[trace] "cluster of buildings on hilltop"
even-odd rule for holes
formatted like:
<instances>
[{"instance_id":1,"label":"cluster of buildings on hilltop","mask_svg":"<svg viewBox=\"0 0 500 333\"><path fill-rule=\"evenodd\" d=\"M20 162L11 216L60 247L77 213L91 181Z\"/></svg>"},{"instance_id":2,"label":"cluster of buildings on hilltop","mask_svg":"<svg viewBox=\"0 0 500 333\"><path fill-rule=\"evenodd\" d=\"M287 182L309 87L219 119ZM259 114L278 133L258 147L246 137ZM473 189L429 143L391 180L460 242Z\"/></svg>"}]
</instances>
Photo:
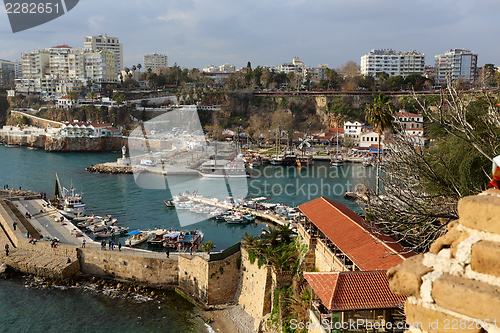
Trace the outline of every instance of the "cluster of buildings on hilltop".
<instances>
[{"instance_id":1,"label":"cluster of buildings on hilltop","mask_svg":"<svg viewBox=\"0 0 500 333\"><path fill-rule=\"evenodd\" d=\"M108 85L118 83L120 79L126 79L128 74L124 70L123 47L118 37L112 37L100 34L96 36L85 36L83 48L74 48L67 45L63 45L35 50L21 54L21 59L14 62L0 59L0 84L11 84L15 81L15 89L17 93L40 95L41 98L52 99L60 98L72 91L80 93L85 89L100 92L104 91ZM168 65L167 56L155 53L144 55L144 71L160 74L164 72ZM137 71L131 73L138 80Z\"/></svg>"},{"instance_id":2,"label":"cluster of buildings on hilltop","mask_svg":"<svg viewBox=\"0 0 500 333\"><path fill-rule=\"evenodd\" d=\"M377 50L371 50L368 54L361 56L360 74L365 75L374 76L380 73L384 72L391 76L399 76L406 77L412 74L419 74L434 79L435 85L440 85L446 82L446 76L450 75L453 80L461 79L465 82L470 83L474 82L478 75L477 58L478 55L472 51L467 49L453 49L440 55L435 56L435 66L426 66L425 61L425 55L415 51L409 52L401 52L390 49L379 49Z\"/></svg>"},{"instance_id":3,"label":"cluster of buildings on hilltop","mask_svg":"<svg viewBox=\"0 0 500 333\"><path fill-rule=\"evenodd\" d=\"M328 68L328 64L319 64L318 67L306 66L298 57L294 57L291 63L284 63L278 66L264 66L264 68L270 71L281 72L287 74L291 72L302 75L304 78L308 75L311 80L318 81L326 78L325 70ZM224 64L220 66L211 65L202 69L204 74L212 78L217 82L221 81L229 75L238 71L246 73L246 67L237 70L233 64Z\"/></svg>"}]
</instances>

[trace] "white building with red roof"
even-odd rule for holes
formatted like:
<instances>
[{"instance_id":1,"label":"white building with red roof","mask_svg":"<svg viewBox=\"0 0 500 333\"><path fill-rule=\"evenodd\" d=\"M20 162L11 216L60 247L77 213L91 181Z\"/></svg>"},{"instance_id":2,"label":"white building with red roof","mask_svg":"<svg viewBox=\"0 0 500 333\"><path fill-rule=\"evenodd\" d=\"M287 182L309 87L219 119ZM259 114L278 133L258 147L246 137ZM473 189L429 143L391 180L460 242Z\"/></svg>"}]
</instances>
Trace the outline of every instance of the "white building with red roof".
<instances>
[{"instance_id":1,"label":"white building with red roof","mask_svg":"<svg viewBox=\"0 0 500 333\"><path fill-rule=\"evenodd\" d=\"M84 122L74 121L64 123L60 133L61 136L82 137L80 136L93 137L112 137L121 135L121 131L117 129L108 123L98 123Z\"/></svg>"}]
</instances>

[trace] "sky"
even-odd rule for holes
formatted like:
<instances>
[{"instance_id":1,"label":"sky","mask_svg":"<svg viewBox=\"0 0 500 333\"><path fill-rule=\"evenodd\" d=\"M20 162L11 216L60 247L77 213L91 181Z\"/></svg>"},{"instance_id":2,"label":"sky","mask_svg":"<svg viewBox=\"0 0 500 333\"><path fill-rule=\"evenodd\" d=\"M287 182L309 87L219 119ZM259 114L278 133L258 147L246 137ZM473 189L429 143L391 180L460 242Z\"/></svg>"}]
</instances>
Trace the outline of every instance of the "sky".
<instances>
[{"instance_id":1,"label":"sky","mask_svg":"<svg viewBox=\"0 0 500 333\"><path fill-rule=\"evenodd\" d=\"M345 0L254 0L250 1L232 0L80 0L76 7L57 19L22 32L13 33L4 7L0 8L0 59L14 60L19 59L22 52L65 44L77 48L83 47L85 36L103 34L119 38L123 46L125 67L143 63L143 55L154 52L167 55L169 67L175 63L184 68L202 68L212 65L233 64L238 68L245 67L249 60L253 66L274 66L292 62L293 57L299 57L308 67L326 63L331 68L337 68L351 60L360 63L360 57L373 49L392 49L403 52L415 50L426 55L426 64L434 65L434 56L455 48L466 48L478 53L478 67L490 62L500 67L500 26L498 19L500 2L484 0Z\"/></svg>"}]
</instances>

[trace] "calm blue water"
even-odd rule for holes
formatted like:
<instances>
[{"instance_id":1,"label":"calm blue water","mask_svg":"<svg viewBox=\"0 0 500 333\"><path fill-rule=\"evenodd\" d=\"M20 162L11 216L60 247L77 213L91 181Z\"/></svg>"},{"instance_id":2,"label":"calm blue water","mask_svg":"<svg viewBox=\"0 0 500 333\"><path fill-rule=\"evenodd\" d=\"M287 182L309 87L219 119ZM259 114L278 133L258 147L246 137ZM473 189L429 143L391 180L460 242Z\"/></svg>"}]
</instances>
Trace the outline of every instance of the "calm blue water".
<instances>
[{"instance_id":1,"label":"calm blue water","mask_svg":"<svg viewBox=\"0 0 500 333\"><path fill-rule=\"evenodd\" d=\"M83 191L84 199L90 211L98 215L111 214L118 219L120 225L126 225L133 229L147 229L161 227L184 230L197 228L204 232L206 240L213 240L219 251L239 241L245 232L259 234L266 225L262 223L239 226L220 224L208 219L184 228L180 226L175 209L165 207L163 201L173 196L168 190L150 190L138 187L135 183L133 175L90 174L84 168L94 164L116 160L121 154L103 153L49 153L42 150L30 150L19 147L6 147L0 144L0 183L13 187L46 192L48 197L53 197L56 172L62 184L69 189L72 183L77 191ZM26 289L21 281L4 281L0 282L0 332L157 332L178 332L201 331L200 321L196 321L192 306L179 298L173 298L171 302L161 305L161 309L153 302L137 304L127 300L110 299L75 290L46 290ZM373 175L359 165L348 164L338 169L330 167L326 162L315 162L313 166L305 168L265 166L253 171L252 178L247 180L248 190L247 198L266 197L272 202L296 206L322 195L344 204L355 211L360 212L356 204L343 198L344 191L358 185L373 182ZM212 180L195 177L178 177L169 181L188 184L192 190L207 191L214 186ZM241 195L247 191L236 191Z\"/></svg>"}]
</instances>

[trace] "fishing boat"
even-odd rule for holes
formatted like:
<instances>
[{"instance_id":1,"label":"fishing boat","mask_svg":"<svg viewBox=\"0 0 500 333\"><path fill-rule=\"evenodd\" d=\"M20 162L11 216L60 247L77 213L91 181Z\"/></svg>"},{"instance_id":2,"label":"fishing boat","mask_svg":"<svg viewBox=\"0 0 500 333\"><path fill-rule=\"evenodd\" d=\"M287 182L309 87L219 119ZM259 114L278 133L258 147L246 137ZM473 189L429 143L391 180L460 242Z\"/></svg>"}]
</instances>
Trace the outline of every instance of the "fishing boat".
<instances>
[{"instance_id":1,"label":"fishing boat","mask_svg":"<svg viewBox=\"0 0 500 333\"><path fill-rule=\"evenodd\" d=\"M99 216L94 216L93 218L89 219L85 228L91 232L95 232L93 233L104 231L108 227L117 225L117 219L112 217L111 215L106 215L105 219Z\"/></svg>"},{"instance_id":2,"label":"fishing boat","mask_svg":"<svg viewBox=\"0 0 500 333\"><path fill-rule=\"evenodd\" d=\"M148 245L155 246L162 246L164 239L164 237L163 236L169 232L169 230L163 229L156 229L151 232L150 236L147 241Z\"/></svg>"},{"instance_id":3,"label":"fishing boat","mask_svg":"<svg viewBox=\"0 0 500 333\"><path fill-rule=\"evenodd\" d=\"M192 251L197 251L203 241L204 235L201 231L197 230L193 231L187 231L181 232L177 231L166 233L168 234L163 235L164 240L163 243L163 247L171 250L183 252Z\"/></svg>"},{"instance_id":4,"label":"fishing boat","mask_svg":"<svg viewBox=\"0 0 500 333\"><path fill-rule=\"evenodd\" d=\"M56 205L60 207L59 212L69 219L85 216L86 205L83 201L83 193L76 193L72 183L70 190L66 189L67 188L61 186L57 173L56 172L55 193L55 199Z\"/></svg>"},{"instance_id":5,"label":"fishing boat","mask_svg":"<svg viewBox=\"0 0 500 333\"><path fill-rule=\"evenodd\" d=\"M132 236L125 240L125 245L132 246L134 246L140 244L144 242L149 238L151 231L143 231L137 230L135 231L131 231L126 234Z\"/></svg>"},{"instance_id":6,"label":"fishing boat","mask_svg":"<svg viewBox=\"0 0 500 333\"><path fill-rule=\"evenodd\" d=\"M106 238L118 236L126 233L129 231L129 227L125 226L119 226L121 227L115 226L111 226L109 227L108 227L104 230L100 232L94 233L94 237L97 239L98 238Z\"/></svg>"},{"instance_id":7,"label":"fishing boat","mask_svg":"<svg viewBox=\"0 0 500 333\"><path fill-rule=\"evenodd\" d=\"M344 162L343 157L344 156L340 155L334 154L336 155L331 155L330 164L331 166L338 167L343 166Z\"/></svg>"}]
</instances>

